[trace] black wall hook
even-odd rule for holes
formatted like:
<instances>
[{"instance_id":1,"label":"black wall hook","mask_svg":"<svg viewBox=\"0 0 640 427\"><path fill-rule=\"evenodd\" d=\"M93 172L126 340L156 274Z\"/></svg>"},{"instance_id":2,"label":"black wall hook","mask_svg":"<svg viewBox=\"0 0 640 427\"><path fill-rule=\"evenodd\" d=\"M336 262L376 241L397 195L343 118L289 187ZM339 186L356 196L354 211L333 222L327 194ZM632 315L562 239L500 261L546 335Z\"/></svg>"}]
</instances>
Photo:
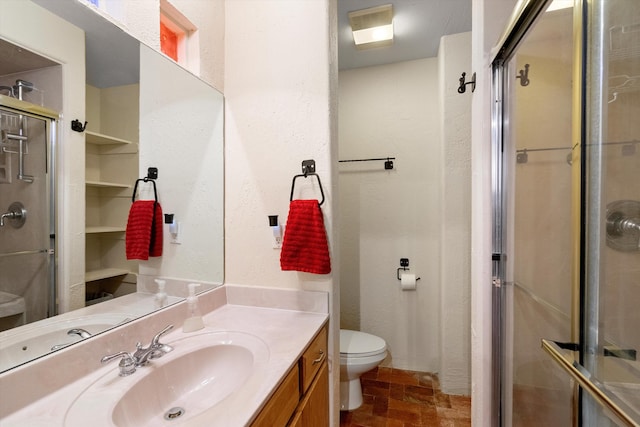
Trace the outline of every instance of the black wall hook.
<instances>
[{"instance_id":1,"label":"black wall hook","mask_svg":"<svg viewBox=\"0 0 640 427\"><path fill-rule=\"evenodd\" d=\"M76 119L71 122L71 128L73 131L80 132L80 133L85 131L88 122L86 121L84 122L84 126L80 121Z\"/></svg>"},{"instance_id":2,"label":"black wall hook","mask_svg":"<svg viewBox=\"0 0 640 427\"><path fill-rule=\"evenodd\" d=\"M471 85L471 91L474 92L475 90L476 77L476 73L474 72L472 76L472 80L468 82L465 82L466 78L466 74L464 71L459 79L460 84L457 90L459 94L465 93L466 91L466 85Z\"/></svg>"},{"instance_id":3,"label":"black wall hook","mask_svg":"<svg viewBox=\"0 0 640 427\"><path fill-rule=\"evenodd\" d=\"M516 78L521 80L520 81L521 86L528 86L530 82L529 78L528 77L529 68L530 64L525 64L524 69L525 70L520 70Z\"/></svg>"}]
</instances>

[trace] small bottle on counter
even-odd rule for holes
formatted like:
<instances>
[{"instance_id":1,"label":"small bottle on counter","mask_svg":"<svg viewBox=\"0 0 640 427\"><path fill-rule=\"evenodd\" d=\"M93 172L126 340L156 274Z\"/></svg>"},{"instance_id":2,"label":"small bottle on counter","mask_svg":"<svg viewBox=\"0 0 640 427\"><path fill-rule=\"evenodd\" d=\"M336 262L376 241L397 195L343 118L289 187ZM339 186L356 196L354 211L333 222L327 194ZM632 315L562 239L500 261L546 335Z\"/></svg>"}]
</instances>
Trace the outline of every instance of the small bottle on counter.
<instances>
[{"instance_id":1,"label":"small bottle on counter","mask_svg":"<svg viewBox=\"0 0 640 427\"><path fill-rule=\"evenodd\" d=\"M159 279L155 279L154 281L156 282L158 286L158 290L155 296L155 308L158 309L166 306L168 302L167 295L165 291L165 280Z\"/></svg>"},{"instance_id":2,"label":"small bottle on counter","mask_svg":"<svg viewBox=\"0 0 640 427\"><path fill-rule=\"evenodd\" d=\"M204 328L203 320L198 308L198 300L195 294L195 288L201 285L196 283L192 283L188 285L189 291L189 295L187 298L187 317L183 325L183 332L187 333L199 330Z\"/></svg>"}]
</instances>

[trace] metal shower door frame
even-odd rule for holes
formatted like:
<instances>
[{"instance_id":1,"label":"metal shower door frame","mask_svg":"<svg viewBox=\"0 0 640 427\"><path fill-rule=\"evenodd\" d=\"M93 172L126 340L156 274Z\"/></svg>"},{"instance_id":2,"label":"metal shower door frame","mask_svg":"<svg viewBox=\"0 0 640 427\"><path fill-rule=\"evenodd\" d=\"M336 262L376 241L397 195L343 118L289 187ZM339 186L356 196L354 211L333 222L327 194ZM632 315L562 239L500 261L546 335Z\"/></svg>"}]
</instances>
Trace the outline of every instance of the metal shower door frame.
<instances>
[{"instance_id":1,"label":"metal shower door frame","mask_svg":"<svg viewBox=\"0 0 640 427\"><path fill-rule=\"evenodd\" d=\"M12 113L43 121L45 127L46 163L48 178L46 200L49 212L49 223L48 227L49 241L48 255L49 259L48 275L49 279L49 297L47 303L47 316L51 317L57 314L57 295L58 291L57 278L56 226L57 222L56 195L56 176L57 172L56 167L57 162L56 155L57 149L59 112L24 101L9 97L0 95L0 108Z\"/></svg>"}]
</instances>

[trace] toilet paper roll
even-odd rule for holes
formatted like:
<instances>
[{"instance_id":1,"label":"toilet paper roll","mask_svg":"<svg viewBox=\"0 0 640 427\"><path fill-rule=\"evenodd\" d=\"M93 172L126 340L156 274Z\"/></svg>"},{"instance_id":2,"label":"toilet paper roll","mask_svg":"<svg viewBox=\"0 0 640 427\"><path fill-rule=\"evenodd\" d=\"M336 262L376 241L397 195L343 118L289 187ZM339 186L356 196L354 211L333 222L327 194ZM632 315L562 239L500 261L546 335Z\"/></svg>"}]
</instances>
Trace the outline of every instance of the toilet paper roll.
<instances>
[{"instance_id":1,"label":"toilet paper roll","mask_svg":"<svg viewBox=\"0 0 640 427\"><path fill-rule=\"evenodd\" d=\"M416 288L417 279L415 274L403 273L405 274L401 274L401 288L403 291L408 290L415 290Z\"/></svg>"}]
</instances>

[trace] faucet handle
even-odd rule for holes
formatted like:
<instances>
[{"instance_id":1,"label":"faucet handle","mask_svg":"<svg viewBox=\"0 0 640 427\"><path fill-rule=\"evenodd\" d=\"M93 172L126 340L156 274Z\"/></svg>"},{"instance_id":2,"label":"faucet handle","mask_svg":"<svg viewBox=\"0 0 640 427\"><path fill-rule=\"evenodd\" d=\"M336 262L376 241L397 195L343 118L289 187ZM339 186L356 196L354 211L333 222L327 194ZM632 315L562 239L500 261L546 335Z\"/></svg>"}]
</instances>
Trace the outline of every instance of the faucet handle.
<instances>
[{"instance_id":1,"label":"faucet handle","mask_svg":"<svg viewBox=\"0 0 640 427\"><path fill-rule=\"evenodd\" d=\"M119 376L127 376L135 372L136 368L136 363L133 357L130 353L125 351L122 351L111 355L104 356L101 360L101 363L107 363L120 357L121 357L119 364L120 371Z\"/></svg>"},{"instance_id":2,"label":"faucet handle","mask_svg":"<svg viewBox=\"0 0 640 427\"><path fill-rule=\"evenodd\" d=\"M156 346L160 344L159 341L161 336L162 336L171 330L174 326L172 325L168 325L168 326L154 336L152 340L151 345L152 345Z\"/></svg>"}]
</instances>

